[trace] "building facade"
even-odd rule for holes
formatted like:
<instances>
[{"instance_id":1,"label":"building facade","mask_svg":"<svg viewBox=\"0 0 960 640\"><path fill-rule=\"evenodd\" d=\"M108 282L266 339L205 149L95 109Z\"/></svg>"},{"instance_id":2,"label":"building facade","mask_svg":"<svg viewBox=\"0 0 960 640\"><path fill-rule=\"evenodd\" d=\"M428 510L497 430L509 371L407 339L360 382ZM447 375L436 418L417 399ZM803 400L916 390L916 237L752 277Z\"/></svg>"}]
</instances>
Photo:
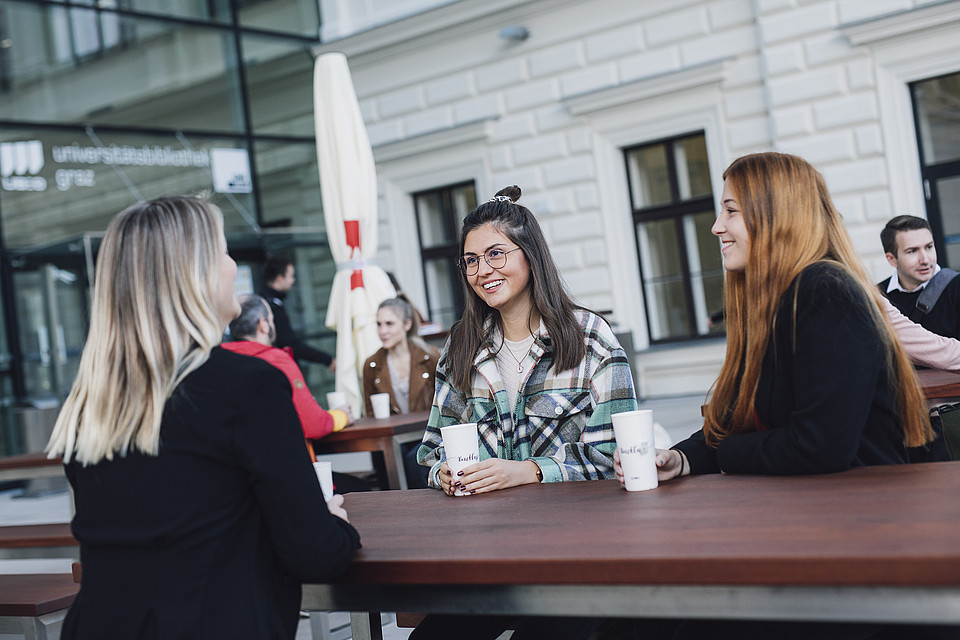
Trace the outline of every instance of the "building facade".
<instances>
[{"instance_id":1,"label":"building facade","mask_svg":"<svg viewBox=\"0 0 960 640\"><path fill-rule=\"evenodd\" d=\"M583 305L608 313L617 330L632 337L639 394L643 397L706 393L723 358L722 271L717 242L709 233L722 187L721 172L734 157L762 149L800 154L822 170L861 255L878 281L890 274L879 240L879 229L894 215L910 213L931 219L943 266L960 263L960 2L909 0L680 0L669 3L629 0L462 0L458 2L407 2L410 15L376 23L370 3L334 2L324 28L329 37L315 52L338 50L347 54L374 151L381 184L381 259L444 325L457 315L457 302L447 282L454 279L455 227L472 198L487 199L504 186L517 183L524 191L523 201L539 218L570 290Z\"/></svg>"},{"instance_id":2,"label":"building facade","mask_svg":"<svg viewBox=\"0 0 960 640\"><path fill-rule=\"evenodd\" d=\"M334 339L322 326L335 267L326 245L314 144L312 69L314 56L333 50L346 53L377 163L380 193L379 264L396 275L404 290L444 330L457 318L462 301L455 268L457 229L463 214L504 186L517 183L544 229L570 290L580 303L607 314L621 336L631 341L641 397L707 393L723 358L722 272L717 241L709 234L726 164L743 153L773 149L802 155L822 170L859 250L877 280L889 275L878 232L891 216L909 212L930 218L942 264L960 268L960 0L365 0L3 0L0 14L0 454L25 449L21 413L55 408L71 384L83 341L97 245L109 218L138 199L207 191L225 212L229 249L241 264L240 290L257 289L259 262L269 253L293 257L299 281L290 304L301 332L330 350ZM311 387L320 392L332 381L322 367L310 367Z\"/></svg>"}]
</instances>

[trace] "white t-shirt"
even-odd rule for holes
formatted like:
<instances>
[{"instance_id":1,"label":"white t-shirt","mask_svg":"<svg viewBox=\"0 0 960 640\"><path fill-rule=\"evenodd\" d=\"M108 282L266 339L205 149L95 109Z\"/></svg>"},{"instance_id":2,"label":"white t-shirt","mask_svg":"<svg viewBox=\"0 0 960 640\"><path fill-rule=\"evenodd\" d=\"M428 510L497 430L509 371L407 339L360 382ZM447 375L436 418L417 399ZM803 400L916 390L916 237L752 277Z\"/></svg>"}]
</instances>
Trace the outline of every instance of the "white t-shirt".
<instances>
[{"instance_id":1,"label":"white t-shirt","mask_svg":"<svg viewBox=\"0 0 960 640\"><path fill-rule=\"evenodd\" d=\"M534 341L534 336L530 335L523 340L516 342L504 339L504 343L496 354L496 362L510 402L511 414L515 413L516 403L521 384L526 376L532 363L526 360Z\"/></svg>"}]
</instances>

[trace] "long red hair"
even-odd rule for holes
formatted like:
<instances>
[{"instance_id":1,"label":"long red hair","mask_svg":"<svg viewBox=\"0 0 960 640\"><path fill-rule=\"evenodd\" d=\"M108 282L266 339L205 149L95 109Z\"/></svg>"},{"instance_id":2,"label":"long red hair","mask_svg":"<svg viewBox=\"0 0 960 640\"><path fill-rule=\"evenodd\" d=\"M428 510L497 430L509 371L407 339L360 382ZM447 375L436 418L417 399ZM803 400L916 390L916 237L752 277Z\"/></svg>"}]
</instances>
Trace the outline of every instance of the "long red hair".
<instances>
[{"instance_id":1,"label":"long red hair","mask_svg":"<svg viewBox=\"0 0 960 640\"><path fill-rule=\"evenodd\" d=\"M769 152L748 155L735 160L722 175L738 201L750 240L747 267L744 272L727 272L725 279L725 306L727 333L726 356L707 408L703 430L708 442L716 447L726 436L754 430L755 400L763 359L782 299L793 281L805 268L816 262L829 261L844 269L861 289L883 341L876 346L885 353L890 378L895 384L905 446L919 446L931 440L933 435L925 409L925 402L914 369L902 349L882 309L878 291L868 276L828 192L822 175L802 158L785 154Z\"/></svg>"}]
</instances>

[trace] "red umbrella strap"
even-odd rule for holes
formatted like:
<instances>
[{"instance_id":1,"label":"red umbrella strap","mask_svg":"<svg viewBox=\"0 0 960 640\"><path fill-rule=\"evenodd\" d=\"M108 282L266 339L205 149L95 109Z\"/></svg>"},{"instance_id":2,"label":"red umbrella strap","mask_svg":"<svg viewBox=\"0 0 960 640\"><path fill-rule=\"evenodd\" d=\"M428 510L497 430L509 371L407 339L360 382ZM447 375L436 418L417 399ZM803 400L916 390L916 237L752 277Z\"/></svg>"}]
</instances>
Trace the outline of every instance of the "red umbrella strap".
<instances>
[{"instance_id":1,"label":"red umbrella strap","mask_svg":"<svg viewBox=\"0 0 960 640\"><path fill-rule=\"evenodd\" d=\"M358 220L345 220L344 222L346 237L346 242L349 247L353 249L360 249L360 229Z\"/></svg>"},{"instance_id":2,"label":"red umbrella strap","mask_svg":"<svg viewBox=\"0 0 960 640\"><path fill-rule=\"evenodd\" d=\"M364 288L363 276L361 270L354 270L351 274L350 282L350 286L351 290L360 288Z\"/></svg>"}]
</instances>

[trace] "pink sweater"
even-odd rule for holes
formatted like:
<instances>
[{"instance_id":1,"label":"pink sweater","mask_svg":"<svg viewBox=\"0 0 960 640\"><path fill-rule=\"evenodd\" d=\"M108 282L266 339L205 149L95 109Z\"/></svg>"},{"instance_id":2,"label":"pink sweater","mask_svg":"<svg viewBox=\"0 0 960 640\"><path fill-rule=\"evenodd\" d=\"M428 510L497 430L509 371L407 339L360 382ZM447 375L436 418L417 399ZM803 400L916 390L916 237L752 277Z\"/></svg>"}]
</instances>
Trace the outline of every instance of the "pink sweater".
<instances>
[{"instance_id":1,"label":"pink sweater","mask_svg":"<svg viewBox=\"0 0 960 640\"><path fill-rule=\"evenodd\" d=\"M889 319L907 355L914 363L932 368L960 372L960 341L935 334L913 322L897 310L886 298L881 296L882 303Z\"/></svg>"}]
</instances>

